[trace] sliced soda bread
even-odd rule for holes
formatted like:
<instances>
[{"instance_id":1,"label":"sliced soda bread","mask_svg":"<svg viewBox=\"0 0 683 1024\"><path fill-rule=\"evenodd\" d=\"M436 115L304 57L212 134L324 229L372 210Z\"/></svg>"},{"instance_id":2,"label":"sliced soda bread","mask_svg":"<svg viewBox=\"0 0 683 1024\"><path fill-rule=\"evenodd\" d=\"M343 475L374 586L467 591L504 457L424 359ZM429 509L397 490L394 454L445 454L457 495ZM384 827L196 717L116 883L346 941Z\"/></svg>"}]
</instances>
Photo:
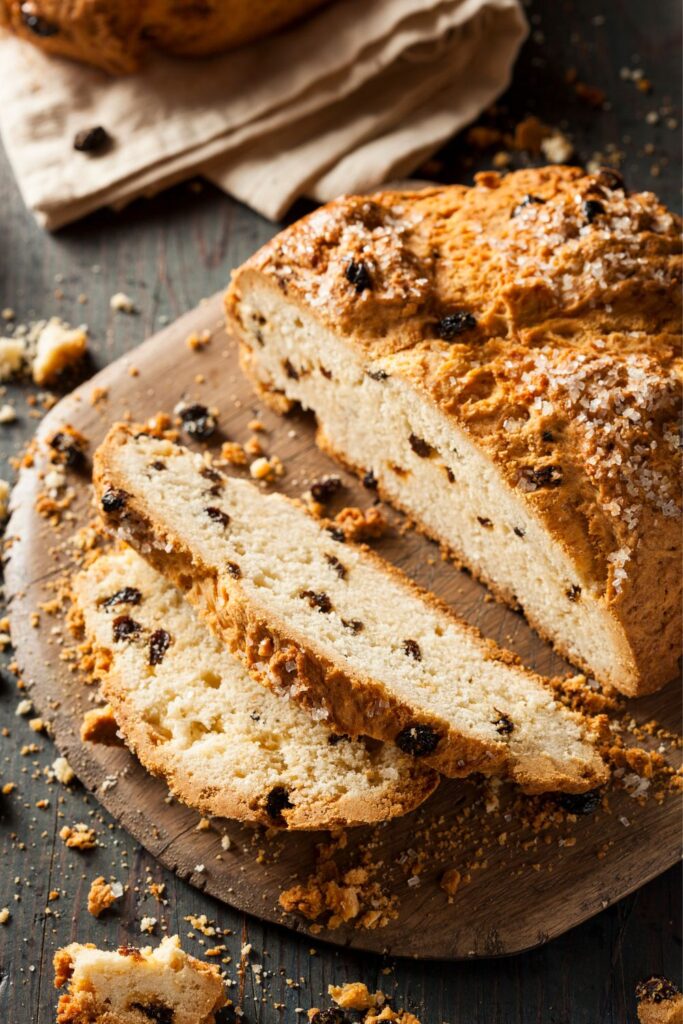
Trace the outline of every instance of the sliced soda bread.
<instances>
[{"instance_id":1,"label":"sliced soda bread","mask_svg":"<svg viewBox=\"0 0 683 1024\"><path fill-rule=\"evenodd\" d=\"M100 950L92 944L73 943L56 951L54 958L55 989L67 988L59 998L56 1024L147 1024L151 1021L172 1024L215 1024L216 1014L226 1003L225 988L217 966L203 962L187 954L181 949L178 936L165 936L156 949L122 946L116 951Z\"/></svg>"},{"instance_id":2,"label":"sliced soda bread","mask_svg":"<svg viewBox=\"0 0 683 1024\"><path fill-rule=\"evenodd\" d=\"M681 475L678 420L681 404L681 221L649 193L629 193L618 173L556 166L478 177L474 187L436 187L419 192L342 197L282 231L235 273L226 299L229 329L240 339L242 366L264 398L281 411L297 402L317 415L320 445L368 480L527 618L560 652L601 681L631 696L653 691L681 674Z\"/></svg>"},{"instance_id":3,"label":"sliced soda bread","mask_svg":"<svg viewBox=\"0 0 683 1024\"><path fill-rule=\"evenodd\" d=\"M323 722L315 722L293 702L262 687L206 628L176 588L129 547L122 548L102 555L74 580L73 592L84 619L85 634L96 652L102 692L111 705L124 740L148 770L165 778L176 797L206 814L296 829L316 829L375 822L408 812L428 797L438 782L438 774L387 744L339 738Z\"/></svg>"},{"instance_id":4,"label":"sliced soda bread","mask_svg":"<svg viewBox=\"0 0 683 1024\"><path fill-rule=\"evenodd\" d=\"M179 587L229 647L261 682L296 699L316 717L351 735L366 734L386 740L453 777L475 772L507 774L531 791L589 789L606 780L606 769L592 744L585 723L556 702L544 681L455 617L449 609L371 552L344 542L342 534L309 516L303 508L279 494L265 495L249 482L223 477L205 458L169 441L140 434L124 424L114 425L94 457L94 482L104 521Z\"/></svg>"}]
</instances>

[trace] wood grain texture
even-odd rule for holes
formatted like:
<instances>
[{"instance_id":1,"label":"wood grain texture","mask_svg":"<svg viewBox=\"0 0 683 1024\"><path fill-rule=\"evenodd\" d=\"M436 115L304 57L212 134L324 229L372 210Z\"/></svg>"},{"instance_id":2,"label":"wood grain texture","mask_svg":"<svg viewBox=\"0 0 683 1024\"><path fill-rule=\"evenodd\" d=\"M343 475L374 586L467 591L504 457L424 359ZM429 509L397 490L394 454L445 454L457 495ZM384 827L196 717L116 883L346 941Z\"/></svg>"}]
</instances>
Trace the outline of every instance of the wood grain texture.
<instances>
[{"instance_id":1,"label":"wood grain texture","mask_svg":"<svg viewBox=\"0 0 683 1024\"><path fill-rule=\"evenodd\" d=\"M634 983L651 973L663 973L680 983L681 937L681 872L676 867L591 920L531 953L501 959L459 963L396 961L332 948L231 909L179 880L120 829L81 787L45 787L41 770L57 756L51 741L34 735L13 713L19 698L13 678L6 674L0 683L0 724L10 732L0 739L2 782L15 781L18 789L0 799L0 902L12 910L11 925L0 929L0 1020L20 1024L50 1024L54 1019L55 994L51 987L50 962L54 948L74 939L108 945L140 941L140 916L153 913L171 931L188 932L185 915L205 913L233 933L222 939L237 965L243 941L254 944L252 957L274 973L265 1002L250 970L230 993L244 1007L246 1021L269 1024L299 1020L294 1008L320 1002L328 984L357 978L396 996L396 1002L413 1008L425 1024L628 1024L635 1022ZM151 335L166 317L169 322L224 285L229 272L277 229L207 186L200 193L183 186L115 215L105 211L52 237L40 231L24 207L5 161L0 156L0 306L12 306L20 319L57 314L75 323L88 321L93 339L91 373ZM632 188L653 188L668 204L680 204L680 131L667 125L668 116L680 120L680 4L667 0L645 10L639 0L619 0L600 6L589 0L532 0L527 9L535 35L523 49L512 88L500 102L513 120L532 112L569 130L584 161L613 145L624 154L623 169ZM84 910L89 881L98 874L114 875L131 886L120 910L96 921ZM6 460L32 433L36 424L23 387L8 389L21 418L0 435L4 477L12 476ZM457 139L443 151L443 179L468 182L475 168L490 166L491 153L478 156ZM68 852L56 835L64 822L93 820L103 845L89 854ZM573 66L584 81L605 88L611 109L597 112L579 103L564 74ZM135 297L139 316L115 316L108 307L109 296L122 289ZM619 75L623 67L642 68L654 87L649 95ZM161 907L144 892L147 877L167 883L168 907ZM651 126L645 116L674 105ZM37 742L37 753L21 756L22 745ZM48 902L48 892L59 887L60 899ZM195 940L185 940L190 950L202 953ZM34 806L48 796L48 808Z\"/></svg>"},{"instance_id":2,"label":"wood grain texture","mask_svg":"<svg viewBox=\"0 0 683 1024\"><path fill-rule=\"evenodd\" d=\"M87 438L91 455L112 423L127 417L142 424L160 412L170 413L181 399L218 409L219 430L203 448L217 454L224 439L246 440L257 403L238 366L238 342L225 334L221 292L66 396L41 422L31 466L22 469L12 500L13 512L7 531L6 585L15 655L37 708L48 721L57 744L81 779L113 816L162 863L195 886L245 911L310 933L305 917L281 914L277 896L295 881L304 883L313 866L321 834L283 833L274 844L260 840L267 853L263 863L256 860L251 829L215 819L212 829L197 833L198 814L165 799L165 786L149 778L128 752L81 742L78 734L83 713L92 705L93 693L60 657L59 620L45 613L33 622L36 611L53 597L55 578L74 569L72 537L92 519L92 494L87 471L69 474L77 498L56 528L35 510L50 462L50 438L70 425ZM580 821L574 846L563 845L572 828L556 831L547 845L522 823L518 834L514 788L501 793L501 809L495 816L487 813L481 785L444 781L424 807L379 829L352 830L345 859L360 865L363 848L371 838L387 892L399 899L399 915L387 927L371 931L345 926L319 936L345 946L393 955L449 959L506 955L541 945L608 906L677 862L679 850L679 805L676 798L640 807L624 792L610 796L611 812ZM395 518L395 526L376 548L491 637L514 649L526 664L550 675L569 669L517 616L499 603L488 601L484 587L440 558L436 546ZM295 498L336 467L315 447L315 422L303 413L282 417L262 411L263 443L288 469L277 488ZM674 686L650 699L633 702L632 713L640 724L655 718L667 729L680 732L679 693ZM455 867L464 875L468 864L486 862L450 905L438 883L445 868ZM408 885L408 869L416 850L435 848L447 834L454 836L445 855L428 857L416 887ZM357 480L344 472L341 504L367 506L373 499ZM186 338L207 333L212 341L198 353L189 350ZM235 850L217 860L224 831L231 837ZM106 390L106 400L92 404L93 390ZM472 815L460 825L460 814L468 805Z\"/></svg>"}]
</instances>

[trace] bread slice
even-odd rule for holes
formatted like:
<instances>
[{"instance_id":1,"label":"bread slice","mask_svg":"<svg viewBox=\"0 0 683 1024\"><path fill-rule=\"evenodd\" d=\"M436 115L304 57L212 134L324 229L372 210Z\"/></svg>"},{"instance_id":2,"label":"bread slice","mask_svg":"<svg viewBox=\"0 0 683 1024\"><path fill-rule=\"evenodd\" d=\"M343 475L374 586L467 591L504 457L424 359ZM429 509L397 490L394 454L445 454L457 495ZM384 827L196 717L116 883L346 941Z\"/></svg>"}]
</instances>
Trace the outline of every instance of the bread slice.
<instances>
[{"instance_id":1,"label":"bread slice","mask_svg":"<svg viewBox=\"0 0 683 1024\"><path fill-rule=\"evenodd\" d=\"M137 433L123 423L113 427L94 456L94 479L97 496L106 521L150 562L175 581L216 632L263 683L298 700L314 716L352 735L364 733L389 741L453 777L475 772L508 774L530 790L586 790L605 780L607 771L589 739L583 721L556 703L544 681L455 617L449 609L368 550L343 542L342 534L310 516L302 507L279 494L265 495L250 482L222 477L203 457L169 441Z\"/></svg>"},{"instance_id":2,"label":"bread slice","mask_svg":"<svg viewBox=\"0 0 683 1024\"><path fill-rule=\"evenodd\" d=\"M201 961L183 952L177 935L164 937L157 949L122 946L116 951L103 951L90 944L73 943L57 950L54 957L55 987L59 989L67 985L67 990L60 996L57 1011L57 1024L147 1024L151 1021L171 1021L175 1024L215 1024L216 1014L227 1002L223 983L218 967Z\"/></svg>"},{"instance_id":3,"label":"bread slice","mask_svg":"<svg viewBox=\"0 0 683 1024\"><path fill-rule=\"evenodd\" d=\"M681 397L680 222L649 193L628 195L616 171L587 175L574 168L550 167L508 174L479 174L475 187L438 187L419 192L341 198L284 230L235 273L227 297L228 327L240 339L242 366L265 399L282 411L297 402L317 415L320 446L361 475L452 552L570 659L600 681L631 695L653 691L677 676L681 645L681 499L678 419Z\"/></svg>"},{"instance_id":4,"label":"bread slice","mask_svg":"<svg viewBox=\"0 0 683 1024\"><path fill-rule=\"evenodd\" d=\"M85 632L98 657L102 693L112 707L120 731L145 768L165 778L176 797L206 814L296 829L330 828L385 820L414 809L434 790L439 776L387 744L338 738L321 722L314 722L294 703L263 688L202 624L177 589L128 547L119 550L102 555L75 579L72 590L84 618Z\"/></svg>"}]
</instances>

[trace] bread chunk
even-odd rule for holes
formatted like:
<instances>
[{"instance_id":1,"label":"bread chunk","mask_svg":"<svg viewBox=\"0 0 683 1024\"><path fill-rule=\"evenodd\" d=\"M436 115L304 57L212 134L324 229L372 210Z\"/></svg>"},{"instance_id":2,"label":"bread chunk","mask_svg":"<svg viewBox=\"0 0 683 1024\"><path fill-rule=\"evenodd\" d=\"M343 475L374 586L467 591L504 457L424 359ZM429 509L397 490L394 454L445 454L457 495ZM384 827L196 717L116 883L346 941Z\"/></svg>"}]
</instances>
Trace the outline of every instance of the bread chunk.
<instances>
[{"instance_id":1,"label":"bread chunk","mask_svg":"<svg viewBox=\"0 0 683 1024\"><path fill-rule=\"evenodd\" d=\"M262 683L298 701L318 720L333 723L340 732L395 742L399 749L455 778L476 772L507 774L532 791L553 790L584 791L606 780L606 769L591 742L585 722L556 702L545 680L521 667L516 659L463 623L446 607L372 552L339 539L341 534L308 515L304 508L279 494L265 495L248 481L224 477L200 455L122 424L113 427L95 455L93 483L107 524L176 584L223 641Z\"/></svg>"},{"instance_id":2,"label":"bread chunk","mask_svg":"<svg viewBox=\"0 0 683 1024\"><path fill-rule=\"evenodd\" d=\"M162 1021L171 1024L215 1024L215 1015L226 1003L223 983L218 968L196 959L181 950L178 936L164 937L156 950L149 947L142 949L125 946L111 952L98 949L92 944L73 943L57 951L54 958L55 988L68 988L59 998L56 1024L147 1024L151 1021Z\"/></svg>"},{"instance_id":3,"label":"bread chunk","mask_svg":"<svg viewBox=\"0 0 683 1024\"><path fill-rule=\"evenodd\" d=\"M147 50L154 47L170 53L196 56L216 53L248 43L281 28L322 5L326 0L231 0L204 0L200 3L181 3L171 0L75 0L0 0L0 24L47 52L89 63L113 74L135 72Z\"/></svg>"},{"instance_id":4,"label":"bread chunk","mask_svg":"<svg viewBox=\"0 0 683 1024\"><path fill-rule=\"evenodd\" d=\"M380 494L408 514L532 624L559 652L599 680L631 696L654 691L677 676L681 645L681 508L679 412L681 399L680 221L650 193L629 194L617 172L554 167L478 176L474 187L435 187L419 192L343 197L284 230L235 273L226 299L229 329L240 339L242 366L263 397L280 410L297 402L317 415L320 447L377 484Z\"/></svg>"},{"instance_id":5,"label":"bread chunk","mask_svg":"<svg viewBox=\"0 0 683 1024\"><path fill-rule=\"evenodd\" d=\"M146 768L166 780L175 796L209 816L220 816L291 829L329 828L375 822L408 812L421 803L437 787L438 775L392 746L335 736L323 722L314 722L296 704L263 688L206 628L177 589L130 548L103 554L74 580L74 595L83 615L86 637L92 643L102 672L101 687L125 741Z\"/></svg>"}]
</instances>

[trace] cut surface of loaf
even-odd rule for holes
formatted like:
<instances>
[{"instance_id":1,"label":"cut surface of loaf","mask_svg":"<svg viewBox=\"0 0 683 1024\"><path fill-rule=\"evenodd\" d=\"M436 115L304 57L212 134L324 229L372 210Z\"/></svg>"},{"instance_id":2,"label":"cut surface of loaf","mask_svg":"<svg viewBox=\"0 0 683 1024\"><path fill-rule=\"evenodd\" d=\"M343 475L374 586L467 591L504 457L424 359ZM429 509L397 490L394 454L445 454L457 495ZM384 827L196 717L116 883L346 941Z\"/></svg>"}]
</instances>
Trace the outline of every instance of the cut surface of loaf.
<instances>
[{"instance_id":1,"label":"cut surface of loaf","mask_svg":"<svg viewBox=\"0 0 683 1024\"><path fill-rule=\"evenodd\" d=\"M315 722L293 702L264 689L203 625L176 587L128 547L102 555L74 580L73 593L84 618L85 634L97 656L103 695L111 705L122 736L147 769L165 778L175 796L205 814L298 829L331 828L385 820L413 809L433 791L439 777L390 745L339 738L321 722Z\"/></svg>"},{"instance_id":2,"label":"cut surface of loaf","mask_svg":"<svg viewBox=\"0 0 683 1024\"><path fill-rule=\"evenodd\" d=\"M266 400L283 412L295 401L316 413L321 447L363 475L511 605L522 608L531 624L565 656L604 683L632 695L653 691L677 676L681 644L681 502L678 415L681 400L680 223L651 193L629 195L615 171L587 175L574 168L552 167L511 173L479 175L475 187L438 187L419 192L341 198L284 230L235 273L226 301L229 329L240 338L242 367Z\"/></svg>"},{"instance_id":3,"label":"cut surface of loaf","mask_svg":"<svg viewBox=\"0 0 683 1024\"><path fill-rule=\"evenodd\" d=\"M146 436L122 424L112 428L94 457L94 484L105 522L179 586L216 632L263 683L296 699L316 717L353 736L364 733L389 742L454 777L477 771L509 775L530 790L586 790L605 780L607 771L590 741L585 722L558 704L542 679L518 665L515 659L456 618L451 611L371 552L343 541L341 533L312 518L302 507L279 494L264 495L253 483L224 477L201 456L167 440Z\"/></svg>"},{"instance_id":4,"label":"cut surface of loaf","mask_svg":"<svg viewBox=\"0 0 683 1024\"><path fill-rule=\"evenodd\" d=\"M226 1003L224 987L218 968L186 954L180 947L178 936L165 936L156 949L122 946L116 951L101 950L90 944L73 943L56 951L54 958L55 988L67 988L59 999L56 1024L147 1024L151 1021L171 1021L175 1024L215 1024L215 1015Z\"/></svg>"}]
</instances>

